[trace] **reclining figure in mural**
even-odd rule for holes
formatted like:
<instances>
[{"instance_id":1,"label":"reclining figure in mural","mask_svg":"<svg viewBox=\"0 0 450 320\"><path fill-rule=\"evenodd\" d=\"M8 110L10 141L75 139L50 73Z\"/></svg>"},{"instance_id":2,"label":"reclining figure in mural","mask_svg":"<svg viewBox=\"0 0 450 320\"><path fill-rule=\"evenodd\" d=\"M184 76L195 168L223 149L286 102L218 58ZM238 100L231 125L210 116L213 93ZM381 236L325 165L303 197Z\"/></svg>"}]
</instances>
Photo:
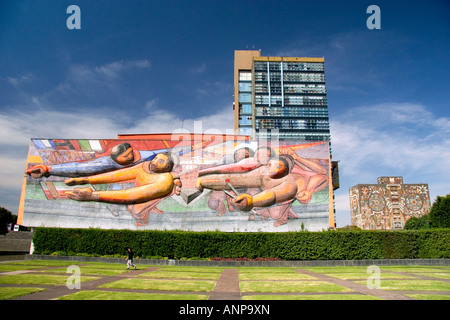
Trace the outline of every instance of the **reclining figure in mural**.
<instances>
[{"instance_id":1,"label":"reclining figure in mural","mask_svg":"<svg viewBox=\"0 0 450 320\"><path fill-rule=\"evenodd\" d=\"M181 188L181 184L180 177L176 174L171 172L175 165L176 160L174 155L170 153L159 153L150 161L143 162L134 166L106 173L86 177L72 178L65 181L66 185L99 184L104 184L135 180L135 187L129 189L109 191L95 191L89 187L85 188L76 188L71 191L67 191L66 194L70 199L80 201L94 201L128 205L128 209L135 219L137 220L135 224L139 226L148 224L148 214L149 210L143 210L150 205L156 206L162 199L175 193L179 195Z\"/></svg>"},{"instance_id":2,"label":"reclining figure in mural","mask_svg":"<svg viewBox=\"0 0 450 320\"><path fill-rule=\"evenodd\" d=\"M109 156L105 156L92 160L76 162L70 162L52 165L39 164L32 166L26 170L27 174L36 179L49 176L76 177L85 176L107 172L138 164L139 163L152 160L159 152L166 152L169 150L139 151L135 151L129 143L124 143L116 145L112 148Z\"/></svg>"},{"instance_id":3,"label":"reclining figure in mural","mask_svg":"<svg viewBox=\"0 0 450 320\"><path fill-rule=\"evenodd\" d=\"M230 190L240 188L249 188L246 193L238 194L231 202L238 210L255 212L252 208L260 209L255 213L262 215L262 219L272 218L276 220L273 226L277 227L287 223L288 218L297 217L291 208L293 202L296 198L301 203L309 203L314 192L321 190L328 185L328 176L326 168L317 162L299 157L292 148L281 148L279 157L273 157L274 151L269 148L261 148L255 152L255 159L246 159L234 164L205 169L200 171L196 186L201 190L205 188L215 190ZM250 220L254 220L254 212L250 216Z\"/></svg>"}]
</instances>

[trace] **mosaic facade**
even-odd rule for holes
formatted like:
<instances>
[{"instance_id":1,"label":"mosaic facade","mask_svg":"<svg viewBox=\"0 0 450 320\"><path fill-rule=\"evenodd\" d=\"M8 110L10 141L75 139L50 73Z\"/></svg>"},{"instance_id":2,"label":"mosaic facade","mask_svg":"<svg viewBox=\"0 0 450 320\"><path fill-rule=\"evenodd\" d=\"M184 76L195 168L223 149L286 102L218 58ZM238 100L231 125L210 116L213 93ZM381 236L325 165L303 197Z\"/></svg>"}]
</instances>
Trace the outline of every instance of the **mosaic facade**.
<instances>
[{"instance_id":1,"label":"mosaic facade","mask_svg":"<svg viewBox=\"0 0 450 320\"><path fill-rule=\"evenodd\" d=\"M410 217L420 217L430 212L430 204L429 189L427 184L403 184L403 177L378 177L378 184L360 184L350 188L351 224L356 226L364 230L394 230L403 229L406 222Z\"/></svg>"}]
</instances>

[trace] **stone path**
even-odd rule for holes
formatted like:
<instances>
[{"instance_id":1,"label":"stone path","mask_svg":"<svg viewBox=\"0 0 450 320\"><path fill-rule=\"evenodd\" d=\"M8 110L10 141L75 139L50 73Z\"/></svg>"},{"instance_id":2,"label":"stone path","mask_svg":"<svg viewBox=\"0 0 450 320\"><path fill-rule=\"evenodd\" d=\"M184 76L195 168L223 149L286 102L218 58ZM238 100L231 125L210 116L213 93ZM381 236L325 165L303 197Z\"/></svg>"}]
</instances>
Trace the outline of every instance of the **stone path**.
<instances>
[{"instance_id":1,"label":"stone path","mask_svg":"<svg viewBox=\"0 0 450 320\"><path fill-rule=\"evenodd\" d=\"M223 270L218 279L212 292L194 292L151 290L123 289L100 288L101 285L123 279L128 278L133 278L143 273L154 271L160 269L160 267L151 267L139 266L137 270L131 270L122 274L110 276L100 276L96 275L99 279L89 281L81 283L81 290L92 290L151 293L166 294L191 294L208 295L208 300L240 300L244 293L241 292L238 269L232 268L227 268ZM409 293L421 293L450 295L450 292L441 292L431 291L421 292L399 291L391 291L379 289L370 289L365 285L355 282L355 280L344 280L328 275L303 269L294 269L299 273L314 277L318 281L322 281L338 285L352 290L352 292L330 293L336 295L352 294L367 295L373 296L388 300L415 300L405 295ZM37 285L18 285L0 284L0 291L2 287L38 287L47 289L47 290L15 298L14 300L50 300L79 291L79 289L70 289L65 286ZM41 275L43 271L61 267L55 267L49 267L0 273L0 276L29 273L30 274L36 274L39 270ZM431 277L424 274L420 275L404 272L400 272L388 271L391 273L402 275L414 276L418 280L436 280L444 282L450 282L450 279L440 279ZM293 293L264 293L273 295L308 295L327 294L327 292L319 292L310 293L297 292ZM258 295L263 293L245 293L247 295ZM308 280L292 280L295 281L310 281ZM448 272L448 269L443 269L443 272Z\"/></svg>"}]
</instances>

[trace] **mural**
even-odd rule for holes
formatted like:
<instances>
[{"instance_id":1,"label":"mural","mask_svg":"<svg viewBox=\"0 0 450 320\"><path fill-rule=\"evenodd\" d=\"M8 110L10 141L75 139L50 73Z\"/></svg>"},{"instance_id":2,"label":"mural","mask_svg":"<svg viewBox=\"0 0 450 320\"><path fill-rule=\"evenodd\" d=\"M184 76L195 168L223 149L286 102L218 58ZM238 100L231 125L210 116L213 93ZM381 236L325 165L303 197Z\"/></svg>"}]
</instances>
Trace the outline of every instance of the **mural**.
<instances>
[{"instance_id":1,"label":"mural","mask_svg":"<svg viewBox=\"0 0 450 320\"><path fill-rule=\"evenodd\" d=\"M368 230L375 229L380 230L403 229L406 222L410 217L420 217L429 213L430 209L429 189L427 184L403 184L403 177L378 177L378 184L363 184L355 186L350 189L351 219L352 224L357 226L364 230Z\"/></svg>"},{"instance_id":2,"label":"mural","mask_svg":"<svg viewBox=\"0 0 450 320\"><path fill-rule=\"evenodd\" d=\"M19 223L26 226L69 227L119 229L191 230L196 231L214 230L229 231L274 231L322 230L333 224L331 169L328 142L280 142L275 145L248 140L248 136L188 134L173 135L161 134L154 135L121 136L111 140L51 139L31 139L19 213Z\"/></svg>"}]
</instances>

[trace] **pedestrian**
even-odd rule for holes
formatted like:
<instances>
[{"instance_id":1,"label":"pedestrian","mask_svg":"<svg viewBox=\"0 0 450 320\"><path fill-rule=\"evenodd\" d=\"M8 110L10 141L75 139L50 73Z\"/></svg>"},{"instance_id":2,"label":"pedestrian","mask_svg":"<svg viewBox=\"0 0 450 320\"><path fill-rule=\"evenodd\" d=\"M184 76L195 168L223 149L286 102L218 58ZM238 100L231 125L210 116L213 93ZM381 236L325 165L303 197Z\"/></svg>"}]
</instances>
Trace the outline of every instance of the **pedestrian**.
<instances>
[{"instance_id":1,"label":"pedestrian","mask_svg":"<svg viewBox=\"0 0 450 320\"><path fill-rule=\"evenodd\" d=\"M126 249L128 250L127 255L126 262L127 260L127 270L129 270L130 266L134 267L136 270L136 266L133 262L133 250L132 252L131 248Z\"/></svg>"}]
</instances>

